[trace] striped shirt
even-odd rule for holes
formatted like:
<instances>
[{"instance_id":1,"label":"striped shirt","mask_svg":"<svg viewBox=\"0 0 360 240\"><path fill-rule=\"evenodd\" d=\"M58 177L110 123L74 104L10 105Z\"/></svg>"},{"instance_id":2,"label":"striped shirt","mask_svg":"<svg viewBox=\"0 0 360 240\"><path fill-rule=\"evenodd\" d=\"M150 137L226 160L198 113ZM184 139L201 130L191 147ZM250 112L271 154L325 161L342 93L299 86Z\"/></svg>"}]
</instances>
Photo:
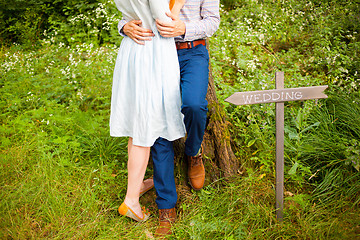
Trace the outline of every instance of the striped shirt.
<instances>
[{"instance_id":1,"label":"striped shirt","mask_svg":"<svg viewBox=\"0 0 360 240\"><path fill-rule=\"evenodd\" d=\"M186 29L185 34L181 36L176 37L174 41L191 41L208 37L212 36L218 28L220 23L219 4L219 0L187 0L180 12L180 19L185 22ZM121 35L125 35L120 31L127 22L125 19L120 20L118 25L118 29Z\"/></svg>"}]
</instances>

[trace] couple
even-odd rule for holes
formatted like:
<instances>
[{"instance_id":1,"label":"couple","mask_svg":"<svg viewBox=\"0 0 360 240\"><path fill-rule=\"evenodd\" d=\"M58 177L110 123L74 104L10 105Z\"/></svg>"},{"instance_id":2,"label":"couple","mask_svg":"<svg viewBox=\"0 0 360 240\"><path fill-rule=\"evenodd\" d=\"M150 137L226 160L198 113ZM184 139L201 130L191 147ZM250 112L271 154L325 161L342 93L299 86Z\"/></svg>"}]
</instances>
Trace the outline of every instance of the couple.
<instances>
[{"instance_id":1,"label":"couple","mask_svg":"<svg viewBox=\"0 0 360 240\"><path fill-rule=\"evenodd\" d=\"M128 183L126 197L119 209L119 213L138 221L146 221L150 214L140 206L139 197L154 185L157 193L156 203L159 209L160 224L156 231L157 236L171 234L171 225L176 219L175 205L177 201L177 196L174 177L174 152L172 142L184 136L186 130L185 154L188 160L188 173L191 186L196 190L200 190L204 186L205 172L201 154L201 145L206 125L207 105L206 96L208 83L209 63L208 53L205 44L205 38L211 36L218 28L220 19L219 14L219 0L125 0L124 0L115 0L116 5L123 15L123 19L119 23L118 27L120 32L124 37L121 44L115 66L112 91L110 125L110 134L115 137L128 136ZM154 178L143 181L151 150L154 169Z\"/></svg>"}]
</instances>

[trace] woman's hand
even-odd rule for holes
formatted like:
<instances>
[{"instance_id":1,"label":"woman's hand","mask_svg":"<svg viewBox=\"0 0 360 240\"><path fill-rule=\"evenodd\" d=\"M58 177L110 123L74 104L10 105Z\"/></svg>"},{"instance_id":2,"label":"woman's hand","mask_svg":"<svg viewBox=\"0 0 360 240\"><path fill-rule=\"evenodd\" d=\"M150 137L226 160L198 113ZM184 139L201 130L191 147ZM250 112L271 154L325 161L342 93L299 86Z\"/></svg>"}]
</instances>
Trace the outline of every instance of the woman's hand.
<instances>
[{"instance_id":1,"label":"woman's hand","mask_svg":"<svg viewBox=\"0 0 360 240\"><path fill-rule=\"evenodd\" d=\"M125 34L138 44L143 45L145 44L145 41L151 41L151 39L154 35L152 31L148 29L146 29L142 27L141 26L142 23L141 20L131 20L124 25L122 29L124 33Z\"/></svg>"},{"instance_id":2,"label":"woman's hand","mask_svg":"<svg viewBox=\"0 0 360 240\"><path fill-rule=\"evenodd\" d=\"M185 34L186 28L185 23L179 19L179 14L181 9L185 3L185 0L175 0L174 4L171 9L171 13L167 13L165 14L173 20L170 22L165 22L158 19L156 21L157 28L161 36L166 37L174 37L178 36L183 35Z\"/></svg>"},{"instance_id":3,"label":"woman's hand","mask_svg":"<svg viewBox=\"0 0 360 240\"><path fill-rule=\"evenodd\" d=\"M182 35L186 34L185 33L186 27L184 22L179 19L178 16L175 15L171 13L167 13L165 14L173 20L171 22L167 22L161 21L157 19L156 22L157 28L161 36L166 37L174 37Z\"/></svg>"}]
</instances>

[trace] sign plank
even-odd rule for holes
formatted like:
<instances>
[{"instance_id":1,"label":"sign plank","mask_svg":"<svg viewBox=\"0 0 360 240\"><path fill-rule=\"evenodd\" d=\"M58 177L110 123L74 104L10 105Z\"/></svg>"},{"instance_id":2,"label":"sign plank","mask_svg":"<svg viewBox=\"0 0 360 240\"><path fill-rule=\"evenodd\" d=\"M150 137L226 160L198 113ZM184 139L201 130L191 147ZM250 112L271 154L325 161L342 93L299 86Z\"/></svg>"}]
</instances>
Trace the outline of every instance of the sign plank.
<instances>
[{"instance_id":1,"label":"sign plank","mask_svg":"<svg viewBox=\"0 0 360 240\"><path fill-rule=\"evenodd\" d=\"M324 84L323 86L319 86L305 87L295 88L279 89L258 91L242 92L237 92L232 95L224 100L236 105L245 105L266 103L279 102L293 101L314 99L327 98L327 96L323 92L328 86Z\"/></svg>"}]
</instances>

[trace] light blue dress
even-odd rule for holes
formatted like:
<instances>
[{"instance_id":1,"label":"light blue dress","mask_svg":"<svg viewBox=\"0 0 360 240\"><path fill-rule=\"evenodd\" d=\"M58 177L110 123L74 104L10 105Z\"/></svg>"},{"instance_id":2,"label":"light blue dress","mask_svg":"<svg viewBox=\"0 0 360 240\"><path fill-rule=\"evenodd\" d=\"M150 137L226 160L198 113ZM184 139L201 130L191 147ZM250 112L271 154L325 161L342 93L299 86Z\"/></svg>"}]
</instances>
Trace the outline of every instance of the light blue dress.
<instances>
[{"instance_id":1,"label":"light blue dress","mask_svg":"<svg viewBox=\"0 0 360 240\"><path fill-rule=\"evenodd\" d=\"M178 139L185 135L185 129L181 112L180 77L179 66L175 44L173 38L164 38L160 36L156 28L155 19L160 19L164 21L172 20L166 16L164 12L169 12L168 0L115 0L116 5L123 15L126 20L142 20L143 27L152 30L155 35L151 41L145 41L145 45L139 45L128 37L124 37L121 43L114 71L111 102L110 129L110 135L115 137L128 136L133 138L133 144L147 147L152 146L157 138L161 137L171 141Z\"/></svg>"}]
</instances>

